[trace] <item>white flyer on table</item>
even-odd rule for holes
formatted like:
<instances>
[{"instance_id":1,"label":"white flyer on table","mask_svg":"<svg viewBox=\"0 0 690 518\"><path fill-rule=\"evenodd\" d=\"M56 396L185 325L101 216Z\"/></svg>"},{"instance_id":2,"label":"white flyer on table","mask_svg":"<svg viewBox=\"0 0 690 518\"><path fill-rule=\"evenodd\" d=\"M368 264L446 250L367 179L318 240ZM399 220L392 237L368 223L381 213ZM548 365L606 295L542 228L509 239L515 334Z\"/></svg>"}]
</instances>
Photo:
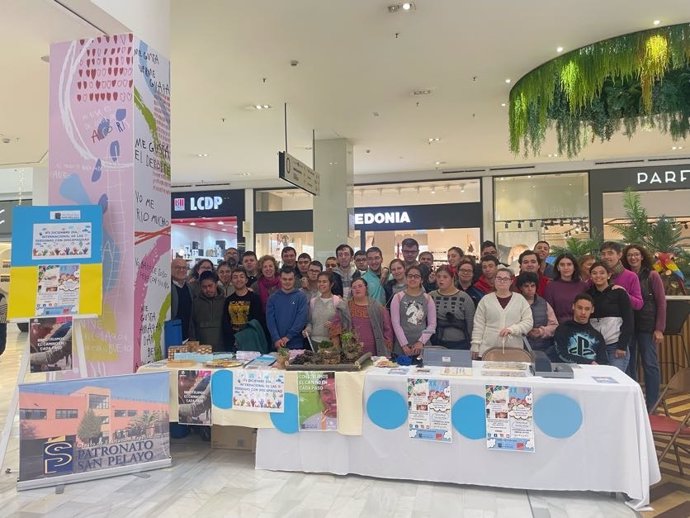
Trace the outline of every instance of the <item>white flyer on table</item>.
<instances>
[{"instance_id":1,"label":"white flyer on table","mask_svg":"<svg viewBox=\"0 0 690 518\"><path fill-rule=\"evenodd\" d=\"M448 443L452 442L451 423L451 394L450 381L441 379L415 378L409 377L408 382L408 405L409 409L408 424L410 438L428 440Z\"/></svg>"},{"instance_id":2,"label":"white flyer on table","mask_svg":"<svg viewBox=\"0 0 690 518\"><path fill-rule=\"evenodd\" d=\"M501 450L531 452L535 452L534 437L533 410L533 395L531 387L522 387L499 385L486 385L485 393L487 448L491 450Z\"/></svg>"},{"instance_id":3,"label":"white flyer on table","mask_svg":"<svg viewBox=\"0 0 690 518\"><path fill-rule=\"evenodd\" d=\"M246 370L233 370L233 409L258 412L265 412L284 413L285 372L277 369L266 369Z\"/></svg>"}]
</instances>

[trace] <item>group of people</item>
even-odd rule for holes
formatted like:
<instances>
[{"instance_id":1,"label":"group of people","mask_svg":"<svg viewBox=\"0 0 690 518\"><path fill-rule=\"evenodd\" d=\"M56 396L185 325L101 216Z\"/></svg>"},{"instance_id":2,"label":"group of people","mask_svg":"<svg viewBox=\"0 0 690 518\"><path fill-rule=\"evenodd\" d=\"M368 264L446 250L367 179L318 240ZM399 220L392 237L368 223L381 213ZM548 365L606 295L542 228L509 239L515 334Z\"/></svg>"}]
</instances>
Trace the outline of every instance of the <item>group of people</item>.
<instances>
[{"instance_id":1,"label":"group of people","mask_svg":"<svg viewBox=\"0 0 690 518\"><path fill-rule=\"evenodd\" d=\"M418 358L427 344L470 350L477 360L491 347L525 347L525 340L534 351L544 351L553 361L615 365L636 379L638 351L643 365L648 407L658 398L660 377L656 347L662 343L665 324L665 297L661 279L652 267L651 255L641 246L605 242L600 248L600 257L588 256L577 258L566 252L549 264L550 246L544 240L520 254L518 275L499 261L496 245L490 241L483 242L479 259L464 254L462 249L454 246L447 251L447 261L437 267L432 252L419 252L419 243L410 237L401 242L401 256L384 268L382 251L376 246L356 253L348 244L341 244L324 264L288 246L282 249L280 263L270 254L257 259L255 252L230 249L216 269L207 258L196 263L189 274L186 260L177 257L172 264L172 317L182 321L183 338L196 339L213 346L214 350L245 348L237 333L252 325L263 332L270 348L305 349L327 340L337 344L343 331L353 331L365 351L375 355Z\"/></svg>"}]
</instances>

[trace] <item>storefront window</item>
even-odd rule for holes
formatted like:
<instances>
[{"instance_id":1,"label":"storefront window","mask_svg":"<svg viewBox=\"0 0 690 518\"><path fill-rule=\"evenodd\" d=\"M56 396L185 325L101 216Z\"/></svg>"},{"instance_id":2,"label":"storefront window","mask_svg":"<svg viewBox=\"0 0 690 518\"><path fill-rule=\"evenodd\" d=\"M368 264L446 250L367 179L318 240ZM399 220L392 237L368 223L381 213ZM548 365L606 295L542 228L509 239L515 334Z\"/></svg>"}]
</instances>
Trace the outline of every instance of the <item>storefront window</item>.
<instances>
[{"instance_id":1,"label":"storefront window","mask_svg":"<svg viewBox=\"0 0 690 518\"><path fill-rule=\"evenodd\" d=\"M650 220L656 221L661 215L674 218L678 229L681 233L681 240L690 238L690 208L688 204L688 190L656 190L654 191L639 191L641 204L645 209ZM610 225L630 223L624 205L624 192L610 192L603 194L604 236L605 240L622 240L622 235Z\"/></svg>"},{"instance_id":2,"label":"storefront window","mask_svg":"<svg viewBox=\"0 0 690 518\"><path fill-rule=\"evenodd\" d=\"M546 240L553 246L563 246L569 237L588 237L590 232L588 186L588 176L586 172L504 177L494 178L495 214L495 235L501 261L510 265L515 265L519 254L524 250L533 248L537 241Z\"/></svg>"},{"instance_id":3,"label":"storefront window","mask_svg":"<svg viewBox=\"0 0 690 518\"><path fill-rule=\"evenodd\" d=\"M420 251L431 251L438 262L445 261L448 247L458 246L472 253L476 251L480 240L481 214L481 187L478 178L451 182L419 182L369 185L362 185L354 187L355 222L355 234L348 240L355 250L376 246L382 249L385 263L401 255L400 248L403 238L412 237L420 243ZM293 246L299 253L306 252L313 256L313 233L309 231L312 224L312 200L310 195L296 189L286 189L275 191L256 191L256 212L285 212L271 221L272 225L287 229L294 222L295 231L265 232L257 220L256 231L256 251L259 255L269 253L277 257L284 246ZM262 216L261 221L269 221Z\"/></svg>"},{"instance_id":4,"label":"storefront window","mask_svg":"<svg viewBox=\"0 0 690 518\"><path fill-rule=\"evenodd\" d=\"M215 265L222 259L226 250L231 247L237 247L237 234L238 222L237 217L211 218L189 218L172 220L172 232L171 241L174 254L189 260L191 264L203 258L209 258Z\"/></svg>"}]
</instances>

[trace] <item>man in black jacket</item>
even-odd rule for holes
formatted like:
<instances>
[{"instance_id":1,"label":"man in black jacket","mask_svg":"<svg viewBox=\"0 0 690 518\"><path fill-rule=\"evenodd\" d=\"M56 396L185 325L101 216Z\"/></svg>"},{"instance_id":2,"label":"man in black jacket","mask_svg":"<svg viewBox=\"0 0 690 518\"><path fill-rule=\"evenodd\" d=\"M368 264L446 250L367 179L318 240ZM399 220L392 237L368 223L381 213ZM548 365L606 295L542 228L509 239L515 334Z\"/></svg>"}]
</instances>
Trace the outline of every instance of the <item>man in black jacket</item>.
<instances>
[{"instance_id":1,"label":"man in black jacket","mask_svg":"<svg viewBox=\"0 0 690 518\"><path fill-rule=\"evenodd\" d=\"M562 323L556 330L554 337L557 359L564 362L583 364L608 364L605 341L603 337L589 322L591 316L594 311L594 305L592 297L585 292L576 296L573 305L573 320Z\"/></svg>"}]
</instances>

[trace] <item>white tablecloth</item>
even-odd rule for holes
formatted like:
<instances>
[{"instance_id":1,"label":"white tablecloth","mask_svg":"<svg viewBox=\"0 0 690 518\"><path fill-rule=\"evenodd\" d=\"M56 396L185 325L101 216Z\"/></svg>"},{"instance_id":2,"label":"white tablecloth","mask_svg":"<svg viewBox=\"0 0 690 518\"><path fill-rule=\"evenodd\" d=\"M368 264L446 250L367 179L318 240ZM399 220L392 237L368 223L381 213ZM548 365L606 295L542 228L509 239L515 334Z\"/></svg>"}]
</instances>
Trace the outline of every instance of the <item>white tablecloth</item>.
<instances>
[{"instance_id":1,"label":"white tablecloth","mask_svg":"<svg viewBox=\"0 0 690 518\"><path fill-rule=\"evenodd\" d=\"M642 392L638 385L616 368L607 366L585 366L575 370L575 379L451 377L452 396L454 400L470 393L484 398L485 385L494 383L533 387L535 405L541 396L554 393L568 396L579 403L583 416L582 425L573 436L563 439L549 437L535 425L535 453L486 450L486 440L470 440L454 430L451 444L409 439L407 423L394 430L385 430L375 425L364 412L362 436L345 436L335 432L306 432L286 434L274 429L259 429L256 456L256 469L364 475L385 478L430 481L533 490L586 490L626 493L631 499L630 505L639 508L649 503L649 486L660 480L660 473ZM369 369L365 378L364 406L370 394L381 389L395 390L406 398L406 376L389 374L384 370ZM591 376L608 376L617 380L618 384L598 384Z\"/></svg>"}]
</instances>

